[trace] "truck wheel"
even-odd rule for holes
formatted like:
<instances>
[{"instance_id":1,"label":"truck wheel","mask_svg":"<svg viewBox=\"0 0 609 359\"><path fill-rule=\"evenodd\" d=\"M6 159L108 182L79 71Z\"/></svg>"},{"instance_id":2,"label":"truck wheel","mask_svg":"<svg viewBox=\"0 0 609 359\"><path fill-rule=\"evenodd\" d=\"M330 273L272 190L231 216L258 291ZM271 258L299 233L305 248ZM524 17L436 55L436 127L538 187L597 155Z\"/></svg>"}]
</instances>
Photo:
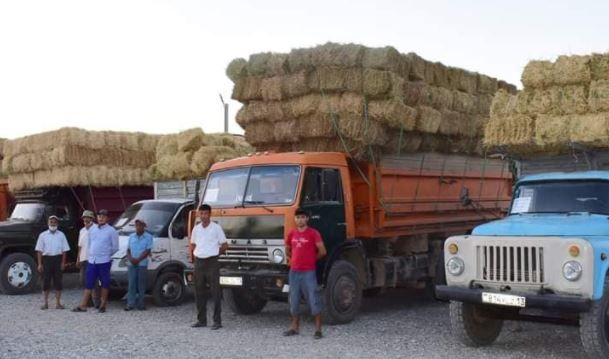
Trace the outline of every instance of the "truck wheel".
<instances>
[{"instance_id":1,"label":"truck wheel","mask_svg":"<svg viewBox=\"0 0 609 359\"><path fill-rule=\"evenodd\" d=\"M155 305L162 307L179 305L183 301L185 293L185 286L182 278L177 272L165 272L160 274L156 280L152 290L152 294Z\"/></svg>"},{"instance_id":2,"label":"truck wheel","mask_svg":"<svg viewBox=\"0 0 609 359\"><path fill-rule=\"evenodd\" d=\"M606 277L604 285L604 293L601 299L593 302L591 309L587 312L580 313L580 339L584 350L590 358L609 358L609 320L608 316L609 304L609 279Z\"/></svg>"},{"instance_id":3,"label":"truck wheel","mask_svg":"<svg viewBox=\"0 0 609 359\"><path fill-rule=\"evenodd\" d=\"M446 271L444 263L444 252L442 251L440 255L436 264L435 275L434 277L427 280L425 290L426 296L432 299L442 302L448 302L448 300L439 299L436 293L436 285L447 285L446 276Z\"/></svg>"},{"instance_id":4,"label":"truck wheel","mask_svg":"<svg viewBox=\"0 0 609 359\"><path fill-rule=\"evenodd\" d=\"M223 288L223 296L226 301L233 312L239 314L246 315L258 313L266 306L267 300L261 297L253 291L240 288Z\"/></svg>"},{"instance_id":5,"label":"truck wheel","mask_svg":"<svg viewBox=\"0 0 609 359\"><path fill-rule=\"evenodd\" d=\"M453 334L464 344L471 347L487 346L493 343L500 334L503 324L503 320L494 319L484 316L479 305L476 304L451 301L449 310L451 326Z\"/></svg>"},{"instance_id":6,"label":"truck wheel","mask_svg":"<svg viewBox=\"0 0 609 359\"><path fill-rule=\"evenodd\" d=\"M332 266L327 280L326 287L322 295L323 301L323 312L322 316L325 322L329 324L343 324L351 322L358 313L362 299L362 286L358 279L357 270L352 264L344 260L337 260Z\"/></svg>"},{"instance_id":7,"label":"truck wheel","mask_svg":"<svg viewBox=\"0 0 609 359\"><path fill-rule=\"evenodd\" d=\"M34 260L30 255L23 253L13 253L6 256L0 263L0 289L4 294L15 295L30 293L38 288L38 277L37 266Z\"/></svg>"}]
</instances>

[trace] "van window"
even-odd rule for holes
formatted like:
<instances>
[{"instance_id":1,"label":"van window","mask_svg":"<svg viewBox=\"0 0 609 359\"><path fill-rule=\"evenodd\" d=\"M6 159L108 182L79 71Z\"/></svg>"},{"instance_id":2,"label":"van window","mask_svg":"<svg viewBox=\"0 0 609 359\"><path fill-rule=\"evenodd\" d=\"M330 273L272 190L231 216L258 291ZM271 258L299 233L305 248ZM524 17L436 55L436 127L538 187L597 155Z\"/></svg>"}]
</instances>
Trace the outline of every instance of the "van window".
<instances>
[{"instance_id":1,"label":"van window","mask_svg":"<svg viewBox=\"0 0 609 359\"><path fill-rule=\"evenodd\" d=\"M182 209L173 222L171 226L171 236L175 239L184 239L187 235L187 227L189 212L194 209L194 205L187 205Z\"/></svg>"}]
</instances>

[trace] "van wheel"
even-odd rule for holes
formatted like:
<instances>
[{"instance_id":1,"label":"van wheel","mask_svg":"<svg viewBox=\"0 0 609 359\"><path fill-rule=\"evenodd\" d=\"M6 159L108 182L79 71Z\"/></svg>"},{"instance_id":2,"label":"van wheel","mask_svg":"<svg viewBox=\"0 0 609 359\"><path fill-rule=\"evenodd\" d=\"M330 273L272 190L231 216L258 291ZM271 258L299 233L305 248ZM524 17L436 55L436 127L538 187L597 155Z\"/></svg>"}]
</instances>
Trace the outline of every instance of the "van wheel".
<instances>
[{"instance_id":1,"label":"van wheel","mask_svg":"<svg viewBox=\"0 0 609 359\"><path fill-rule=\"evenodd\" d=\"M13 253L6 256L0 263L0 291L5 294L12 295L19 295L33 292L38 286L38 275L36 262L34 260L30 255L23 253Z\"/></svg>"},{"instance_id":2,"label":"van wheel","mask_svg":"<svg viewBox=\"0 0 609 359\"><path fill-rule=\"evenodd\" d=\"M471 347L477 347L490 345L496 340L500 333L503 325L503 320L493 319L484 315L481 305L476 304L451 301L449 307L451 327L453 334L464 344Z\"/></svg>"},{"instance_id":3,"label":"van wheel","mask_svg":"<svg viewBox=\"0 0 609 359\"><path fill-rule=\"evenodd\" d=\"M591 358L605 358L609 357L609 286L609 279L606 277L604 285L604 293L601 300L593 301L591 308L588 312L584 312L580 313L580 339L585 352Z\"/></svg>"},{"instance_id":4,"label":"van wheel","mask_svg":"<svg viewBox=\"0 0 609 359\"><path fill-rule=\"evenodd\" d=\"M351 322L355 317L359 311L362 299L362 286L358 279L357 270L352 264L345 260L337 260L332 266L329 273L325 289L322 296L323 300L323 312L322 317L327 324L345 324Z\"/></svg>"},{"instance_id":5,"label":"van wheel","mask_svg":"<svg viewBox=\"0 0 609 359\"><path fill-rule=\"evenodd\" d=\"M254 292L253 291L240 288L223 288L223 296L234 313L246 315L258 313L266 306L267 300L263 298Z\"/></svg>"},{"instance_id":6,"label":"van wheel","mask_svg":"<svg viewBox=\"0 0 609 359\"><path fill-rule=\"evenodd\" d=\"M185 286L182 278L178 273L172 272L165 272L160 274L158 278L157 278L153 287L152 294L155 305L162 307L179 305L183 301L185 293Z\"/></svg>"}]
</instances>

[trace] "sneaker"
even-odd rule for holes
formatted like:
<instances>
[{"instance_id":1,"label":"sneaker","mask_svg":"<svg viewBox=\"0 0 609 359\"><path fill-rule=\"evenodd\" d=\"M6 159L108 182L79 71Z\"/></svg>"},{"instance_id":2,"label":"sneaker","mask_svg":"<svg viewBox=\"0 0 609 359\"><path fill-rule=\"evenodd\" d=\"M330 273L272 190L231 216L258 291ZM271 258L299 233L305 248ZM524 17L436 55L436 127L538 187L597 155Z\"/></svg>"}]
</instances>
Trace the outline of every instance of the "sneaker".
<instances>
[{"instance_id":1,"label":"sneaker","mask_svg":"<svg viewBox=\"0 0 609 359\"><path fill-rule=\"evenodd\" d=\"M320 331L316 331L314 335L314 339L319 339L323 338L322 332Z\"/></svg>"},{"instance_id":2,"label":"sneaker","mask_svg":"<svg viewBox=\"0 0 609 359\"><path fill-rule=\"evenodd\" d=\"M201 322L197 322L193 324L192 323L191 327L194 328L206 327L207 326L206 323Z\"/></svg>"},{"instance_id":3,"label":"sneaker","mask_svg":"<svg viewBox=\"0 0 609 359\"><path fill-rule=\"evenodd\" d=\"M99 313L104 313L106 312L106 308L105 307L101 307L101 305L98 310Z\"/></svg>"},{"instance_id":4,"label":"sneaker","mask_svg":"<svg viewBox=\"0 0 609 359\"><path fill-rule=\"evenodd\" d=\"M134 308L130 306L126 306L124 309L124 311L130 311L134 309Z\"/></svg>"},{"instance_id":5,"label":"sneaker","mask_svg":"<svg viewBox=\"0 0 609 359\"><path fill-rule=\"evenodd\" d=\"M144 306L140 307L137 307L137 310L142 311L144 311L148 309Z\"/></svg>"},{"instance_id":6,"label":"sneaker","mask_svg":"<svg viewBox=\"0 0 609 359\"><path fill-rule=\"evenodd\" d=\"M211 328L211 330L217 330L223 327L222 326L222 325L218 323L215 323Z\"/></svg>"}]
</instances>

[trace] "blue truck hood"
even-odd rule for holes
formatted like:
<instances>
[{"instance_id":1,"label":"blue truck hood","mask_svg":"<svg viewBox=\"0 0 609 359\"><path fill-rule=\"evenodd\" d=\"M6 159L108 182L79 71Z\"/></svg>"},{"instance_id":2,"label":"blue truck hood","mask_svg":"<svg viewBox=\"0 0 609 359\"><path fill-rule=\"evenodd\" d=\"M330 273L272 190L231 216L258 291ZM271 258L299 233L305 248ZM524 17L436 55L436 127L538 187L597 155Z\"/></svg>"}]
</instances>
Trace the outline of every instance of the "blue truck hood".
<instances>
[{"instance_id":1,"label":"blue truck hood","mask_svg":"<svg viewBox=\"0 0 609 359\"><path fill-rule=\"evenodd\" d=\"M531 214L511 215L503 219L478 226L472 232L473 235L497 236L576 236L580 237L585 236L609 236L609 217L605 215L583 213L579 214Z\"/></svg>"}]
</instances>

